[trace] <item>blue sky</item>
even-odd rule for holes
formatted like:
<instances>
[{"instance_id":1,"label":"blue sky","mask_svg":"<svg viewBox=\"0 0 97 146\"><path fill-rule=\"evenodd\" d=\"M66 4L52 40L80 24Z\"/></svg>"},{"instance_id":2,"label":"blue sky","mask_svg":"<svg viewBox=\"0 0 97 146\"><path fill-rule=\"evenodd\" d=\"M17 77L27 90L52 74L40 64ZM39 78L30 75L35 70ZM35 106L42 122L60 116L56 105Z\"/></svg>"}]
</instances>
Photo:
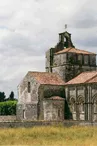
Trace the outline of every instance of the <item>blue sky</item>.
<instances>
[{"instance_id":1,"label":"blue sky","mask_svg":"<svg viewBox=\"0 0 97 146\"><path fill-rule=\"evenodd\" d=\"M72 39L74 44L76 48L88 50L97 53L97 10L96 8L97 4L97 0L80 0L82 1L76 0L35 0L0 0L0 63L0 91L4 91L6 94L8 96L12 90L15 92L15 96L17 97L17 86L28 71L45 71L45 53L50 47L54 47L58 41L58 33L64 31L65 24L68 24L68 30L72 35Z\"/></svg>"}]
</instances>

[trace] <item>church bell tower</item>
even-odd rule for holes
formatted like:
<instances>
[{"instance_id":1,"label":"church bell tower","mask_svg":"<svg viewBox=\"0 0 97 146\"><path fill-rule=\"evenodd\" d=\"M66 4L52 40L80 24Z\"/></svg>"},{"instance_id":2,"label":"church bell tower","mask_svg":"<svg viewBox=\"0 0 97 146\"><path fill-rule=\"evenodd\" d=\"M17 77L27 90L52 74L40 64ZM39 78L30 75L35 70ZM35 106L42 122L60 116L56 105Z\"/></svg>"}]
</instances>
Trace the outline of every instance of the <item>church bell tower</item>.
<instances>
[{"instance_id":1,"label":"church bell tower","mask_svg":"<svg viewBox=\"0 0 97 146\"><path fill-rule=\"evenodd\" d=\"M57 44L54 48L50 48L46 53L46 72L55 72L59 74L62 79L66 82L70 80L82 72L87 71L91 71L96 70L96 54L94 53L83 50L76 49L72 42L71 38L71 34L69 32L65 31L66 32L59 33L59 42Z\"/></svg>"}]
</instances>

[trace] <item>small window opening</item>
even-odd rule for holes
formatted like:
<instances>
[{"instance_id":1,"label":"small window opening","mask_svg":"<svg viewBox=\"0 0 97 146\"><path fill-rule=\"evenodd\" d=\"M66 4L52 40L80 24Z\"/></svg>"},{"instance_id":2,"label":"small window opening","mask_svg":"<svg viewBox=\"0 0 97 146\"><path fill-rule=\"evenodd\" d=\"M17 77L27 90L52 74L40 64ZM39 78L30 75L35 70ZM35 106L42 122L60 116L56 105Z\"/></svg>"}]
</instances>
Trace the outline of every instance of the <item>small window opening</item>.
<instances>
[{"instance_id":1,"label":"small window opening","mask_svg":"<svg viewBox=\"0 0 97 146\"><path fill-rule=\"evenodd\" d=\"M60 109L58 109L58 117L60 117Z\"/></svg>"},{"instance_id":2,"label":"small window opening","mask_svg":"<svg viewBox=\"0 0 97 146\"><path fill-rule=\"evenodd\" d=\"M23 110L23 119L26 119L25 110Z\"/></svg>"},{"instance_id":3,"label":"small window opening","mask_svg":"<svg viewBox=\"0 0 97 146\"><path fill-rule=\"evenodd\" d=\"M28 82L28 93L30 93L30 82Z\"/></svg>"}]
</instances>

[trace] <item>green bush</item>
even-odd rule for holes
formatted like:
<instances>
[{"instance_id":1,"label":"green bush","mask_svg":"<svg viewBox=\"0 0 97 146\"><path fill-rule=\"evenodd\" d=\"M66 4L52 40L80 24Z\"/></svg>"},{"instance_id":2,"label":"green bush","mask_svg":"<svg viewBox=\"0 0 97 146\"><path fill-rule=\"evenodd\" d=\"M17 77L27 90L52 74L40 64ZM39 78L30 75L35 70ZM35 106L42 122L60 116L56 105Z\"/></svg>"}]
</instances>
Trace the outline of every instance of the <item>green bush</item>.
<instances>
[{"instance_id":1,"label":"green bush","mask_svg":"<svg viewBox=\"0 0 97 146\"><path fill-rule=\"evenodd\" d=\"M4 102L0 102L0 115L16 115L16 107L17 101L8 101Z\"/></svg>"}]
</instances>

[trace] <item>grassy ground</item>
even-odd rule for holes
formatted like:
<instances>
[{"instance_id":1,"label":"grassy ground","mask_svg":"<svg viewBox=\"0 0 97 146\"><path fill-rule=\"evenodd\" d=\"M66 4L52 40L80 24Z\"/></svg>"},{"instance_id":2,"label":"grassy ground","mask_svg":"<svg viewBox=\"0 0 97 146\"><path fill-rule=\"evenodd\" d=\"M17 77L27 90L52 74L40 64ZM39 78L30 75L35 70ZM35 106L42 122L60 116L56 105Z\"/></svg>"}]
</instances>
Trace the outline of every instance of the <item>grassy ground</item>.
<instances>
[{"instance_id":1,"label":"grassy ground","mask_svg":"<svg viewBox=\"0 0 97 146\"><path fill-rule=\"evenodd\" d=\"M15 128L9 129L0 129L0 145L24 145L41 146L97 146L97 127L80 127L74 126L76 127L71 127L67 128L62 126L46 126L48 127L43 127L25 128L21 128L13 129Z\"/></svg>"}]
</instances>

